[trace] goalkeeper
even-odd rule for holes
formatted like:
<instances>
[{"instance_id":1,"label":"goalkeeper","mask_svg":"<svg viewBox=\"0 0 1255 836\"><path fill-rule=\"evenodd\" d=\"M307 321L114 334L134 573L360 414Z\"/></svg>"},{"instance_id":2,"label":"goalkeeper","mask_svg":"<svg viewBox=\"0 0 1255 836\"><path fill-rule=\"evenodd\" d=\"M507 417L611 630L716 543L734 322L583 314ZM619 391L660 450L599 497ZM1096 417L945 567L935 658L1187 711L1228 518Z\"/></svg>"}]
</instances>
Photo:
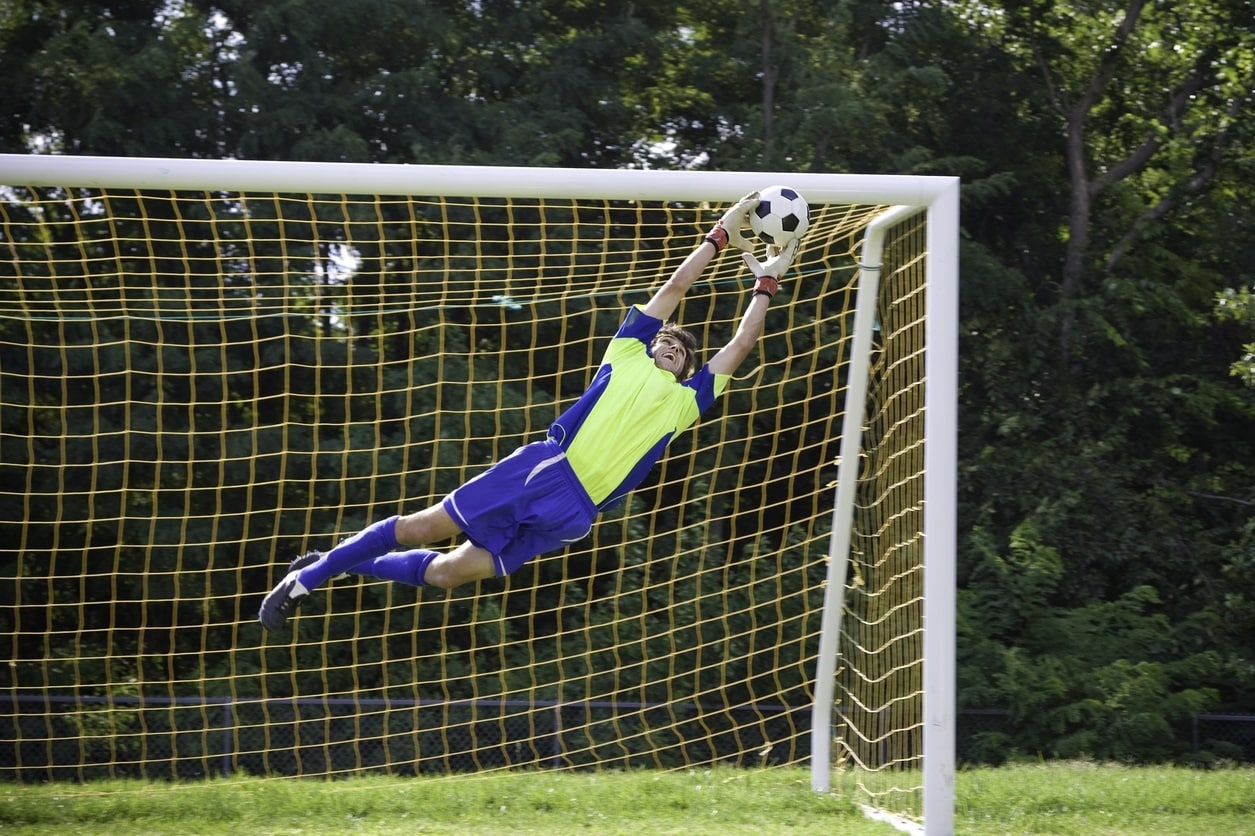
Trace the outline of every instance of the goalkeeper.
<instances>
[{"instance_id":1,"label":"goalkeeper","mask_svg":"<svg viewBox=\"0 0 1255 836\"><path fill-rule=\"evenodd\" d=\"M759 263L742 231L759 199L754 192L729 209L646 304L629 309L587 391L551 425L546 439L526 444L425 510L376 522L324 553L312 552L297 558L260 606L259 621L268 630L280 629L309 592L332 578L347 573L415 585L449 589L463 583L507 575L537 555L573 544L590 533L596 514L617 504L644 479L676 434L693 424L725 389L733 372L750 353L761 335L768 303L798 250L797 238L782 248L768 248L766 262ZM739 250L755 278L748 305L731 340L698 369L696 339L687 331L665 321L715 256L729 243ZM461 537L466 540L446 553L420 547Z\"/></svg>"}]
</instances>

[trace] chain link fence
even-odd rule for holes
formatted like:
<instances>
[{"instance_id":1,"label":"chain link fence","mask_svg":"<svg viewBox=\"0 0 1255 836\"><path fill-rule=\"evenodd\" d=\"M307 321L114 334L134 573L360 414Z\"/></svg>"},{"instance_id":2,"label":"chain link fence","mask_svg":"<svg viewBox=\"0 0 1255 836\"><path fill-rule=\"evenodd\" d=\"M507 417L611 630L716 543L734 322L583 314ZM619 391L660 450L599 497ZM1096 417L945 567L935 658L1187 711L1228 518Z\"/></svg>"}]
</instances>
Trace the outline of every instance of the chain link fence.
<instances>
[{"instance_id":1,"label":"chain link fence","mask_svg":"<svg viewBox=\"0 0 1255 836\"><path fill-rule=\"evenodd\" d=\"M802 762L809 757L810 706L750 705L730 708L677 704L487 700L458 701L348 698L216 698L75 697L42 694L26 696L0 695L0 777L21 781L78 781L110 778L189 779L238 773L279 776L346 774L375 771L398 775L467 772L506 767L577 768L600 766L679 768L692 761L750 765Z\"/></svg>"},{"instance_id":2,"label":"chain link fence","mask_svg":"<svg viewBox=\"0 0 1255 836\"><path fill-rule=\"evenodd\" d=\"M0 696L0 778L19 781L78 781L110 778L191 779L239 773L262 775L325 775L377 771L395 774L466 772L505 767L578 768L609 764L663 768L683 765L659 762L656 735L680 738L690 759L745 765L796 763L809 759L810 706L753 705L706 710L702 707L615 702L542 703L476 700L450 702L389 699L300 699L95 697L45 694ZM1178 734L1197 766L1226 762L1255 764L1255 715L1212 714L1192 716ZM1011 712L1004 709L963 709L956 716L956 761L960 766L1004 762L1012 744Z\"/></svg>"},{"instance_id":3,"label":"chain link fence","mask_svg":"<svg viewBox=\"0 0 1255 836\"><path fill-rule=\"evenodd\" d=\"M1255 715L1229 714L1206 714L1193 716L1177 730L1177 739L1188 747L1189 755L1184 761L1199 766L1207 766L1222 762L1255 764ZM956 727L956 761L961 764L997 764L1005 761L1013 739L1012 712L1005 709L963 709L958 712Z\"/></svg>"}]
</instances>

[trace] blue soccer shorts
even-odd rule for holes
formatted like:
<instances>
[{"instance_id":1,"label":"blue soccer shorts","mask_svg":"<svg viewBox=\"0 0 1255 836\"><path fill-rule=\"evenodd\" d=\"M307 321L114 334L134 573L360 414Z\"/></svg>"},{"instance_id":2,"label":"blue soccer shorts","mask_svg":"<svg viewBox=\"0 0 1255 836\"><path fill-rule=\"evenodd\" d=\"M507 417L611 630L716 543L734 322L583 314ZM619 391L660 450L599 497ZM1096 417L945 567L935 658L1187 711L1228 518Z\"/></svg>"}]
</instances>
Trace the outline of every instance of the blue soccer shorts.
<instances>
[{"instance_id":1,"label":"blue soccer shorts","mask_svg":"<svg viewBox=\"0 0 1255 836\"><path fill-rule=\"evenodd\" d=\"M563 548L588 536L597 513L597 508L579 481L558 444L547 439L525 445L453 491L443 501L443 506L473 544L491 553L498 578L511 573L539 554Z\"/></svg>"}]
</instances>

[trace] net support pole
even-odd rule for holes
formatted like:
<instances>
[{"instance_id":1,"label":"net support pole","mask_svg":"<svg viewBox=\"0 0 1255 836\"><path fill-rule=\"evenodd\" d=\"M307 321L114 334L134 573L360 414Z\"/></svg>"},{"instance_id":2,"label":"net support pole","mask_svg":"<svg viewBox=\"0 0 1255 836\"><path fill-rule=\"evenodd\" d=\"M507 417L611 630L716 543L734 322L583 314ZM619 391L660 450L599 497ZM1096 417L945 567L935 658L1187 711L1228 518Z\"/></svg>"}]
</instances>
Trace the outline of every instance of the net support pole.
<instances>
[{"instance_id":1,"label":"net support pole","mask_svg":"<svg viewBox=\"0 0 1255 836\"><path fill-rule=\"evenodd\" d=\"M824 599L817 664L811 734L811 781L814 792L827 792L831 785L832 716L834 704L836 665L852 534L853 508L859 470L859 460L874 329L879 295L881 258L885 236L890 228L920 211L918 206L895 206L880 215L868 225L860 258L854 322L854 333L847 383Z\"/></svg>"},{"instance_id":2,"label":"net support pole","mask_svg":"<svg viewBox=\"0 0 1255 836\"><path fill-rule=\"evenodd\" d=\"M926 836L951 836L954 832L955 735L956 731L957 465L959 262L959 182L955 178L939 191L929 206L926 239L928 258L926 267L925 374L928 389L925 414L924 487L924 718L924 766L923 809Z\"/></svg>"}]
</instances>

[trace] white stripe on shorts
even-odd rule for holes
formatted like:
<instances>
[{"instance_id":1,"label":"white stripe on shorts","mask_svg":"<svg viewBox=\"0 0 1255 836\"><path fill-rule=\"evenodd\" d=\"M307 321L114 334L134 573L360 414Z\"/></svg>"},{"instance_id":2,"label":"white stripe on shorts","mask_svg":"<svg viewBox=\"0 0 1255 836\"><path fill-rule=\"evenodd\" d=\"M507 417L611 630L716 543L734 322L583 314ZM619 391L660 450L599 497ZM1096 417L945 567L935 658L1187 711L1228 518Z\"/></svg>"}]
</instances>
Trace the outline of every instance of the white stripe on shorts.
<instances>
[{"instance_id":1,"label":"white stripe on shorts","mask_svg":"<svg viewBox=\"0 0 1255 836\"><path fill-rule=\"evenodd\" d=\"M566 458L564 451L557 454L557 455L539 462L529 473L525 481L525 485L530 483L535 476L545 469L558 462Z\"/></svg>"}]
</instances>

